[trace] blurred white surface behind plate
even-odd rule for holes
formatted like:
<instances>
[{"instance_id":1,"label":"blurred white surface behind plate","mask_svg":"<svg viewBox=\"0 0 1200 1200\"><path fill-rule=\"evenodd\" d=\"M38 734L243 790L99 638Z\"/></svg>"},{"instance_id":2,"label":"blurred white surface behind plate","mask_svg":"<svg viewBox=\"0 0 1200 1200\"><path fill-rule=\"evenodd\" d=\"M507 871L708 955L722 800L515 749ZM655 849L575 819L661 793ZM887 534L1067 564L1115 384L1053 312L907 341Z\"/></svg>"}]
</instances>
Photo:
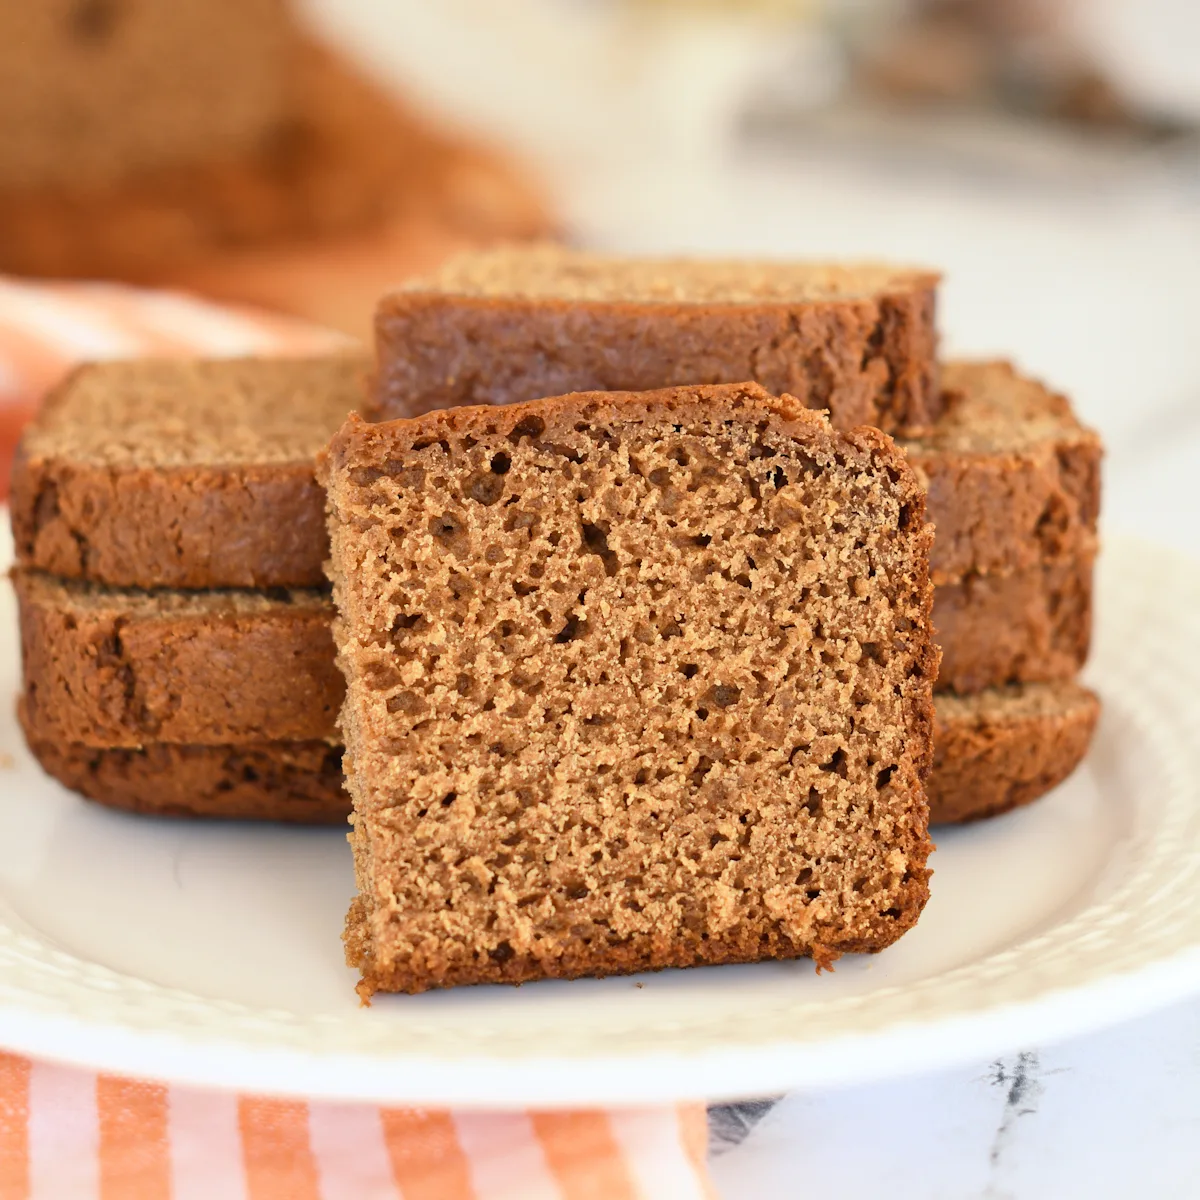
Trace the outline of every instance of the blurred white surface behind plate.
<instances>
[{"instance_id":1,"label":"blurred white surface behind plate","mask_svg":"<svg viewBox=\"0 0 1200 1200\"><path fill-rule=\"evenodd\" d=\"M668 972L629 979L479 988L379 1000L369 1009L358 1008L338 937L352 882L348 850L339 832L144 820L83 803L41 775L24 748L7 699L0 723L0 753L12 758L0 772L0 1046L113 1071L268 1092L491 1107L648 1102L664 1099L764 1094L798 1086L862 1081L983 1058L1022 1045L1096 1028L1200 990L1200 782L1188 759L1200 718L1200 568L1164 552L1124 541L1109 547L1101 564L1099 637L1090 677L1107 705L1094 752L1075 777L1040 804L989 823L939 834L932 899L917 929L880 957L842 960L835 973L817 976L808 961ZM11 698L18 680L14 603L6 583L0 613L0 689Z\"/></svg>"}]
</instances>

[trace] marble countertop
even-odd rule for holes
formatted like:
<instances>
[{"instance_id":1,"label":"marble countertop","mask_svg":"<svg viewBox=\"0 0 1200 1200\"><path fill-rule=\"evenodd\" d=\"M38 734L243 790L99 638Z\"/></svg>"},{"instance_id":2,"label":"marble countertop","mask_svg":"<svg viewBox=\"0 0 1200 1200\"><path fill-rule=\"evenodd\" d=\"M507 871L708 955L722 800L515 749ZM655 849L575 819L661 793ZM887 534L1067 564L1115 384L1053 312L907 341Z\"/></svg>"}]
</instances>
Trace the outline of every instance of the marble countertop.
<instances>
[{"instance_id":1,"label":"marble countertop","mask_svg":"<svg viewBox=\"0 0 1200 1200\"><path fill-rule=\"evenodd\" d=\"M788 1095L764 1113L714 1113L714 1174L722 1200L791 1200L802 1193L851 1200L1039 1200L1154 1198L1158 1200L1194 1200L1200 1125L1200 1002L1189 1002L1158 1015L1055 1046L1035 1048L966 1069L843 1091ZM744 1136L736 1146L730 1143L739 1125Z\"/></svg>"}]
</instances>

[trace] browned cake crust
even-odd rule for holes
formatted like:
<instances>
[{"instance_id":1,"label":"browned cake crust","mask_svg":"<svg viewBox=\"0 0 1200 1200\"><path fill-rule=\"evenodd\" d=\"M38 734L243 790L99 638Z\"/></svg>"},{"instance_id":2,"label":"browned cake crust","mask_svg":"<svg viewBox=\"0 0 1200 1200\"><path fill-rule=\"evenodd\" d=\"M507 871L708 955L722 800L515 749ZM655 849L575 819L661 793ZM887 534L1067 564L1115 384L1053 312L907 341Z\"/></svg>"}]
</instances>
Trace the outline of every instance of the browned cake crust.
<instances>
[{"instance_id":1,"label":"browned cake crust","mask_svg":"<svg viewBox=\"0 0 1200 1200\"><path fill-rule=\"evenodd\" d=\"M893 443L873 428L842 435L791 399L775 400L753 384L622 395L589 393L497 409L478 407L374 426L352 419L331 444L327 469L340 664L349 682L342 720L360 898L348 916L347 955L363 971L362 994L810 955L826 965L842 952L881 950L914 924L928 894L926 808L921 780L931 760L931 679L938 659L930 637L929 539L922 488Z\"/></svg>"},{"instance_id":2,"label":"browned cake crust","mask_svg":"<svg viewBox=\"0 0 1200 1200\"><path fill-rule=\"evenodd\" d=\"M436 275L383 298L377 314L378 378L373 417L403 417L463 404L504 404L583 390L637 390L678 385L756 381L774 394L790 393L808 407L828 409L838 429L873 424L889 432L928 429L940 414L941 396L936 383L935 273L878 266L614 259L540 246L500 249L461 257Z\"/></svg>"},{"instance_id":3,"label":"browned cake crust","mask_svg":"<svg viewBox=\"0 0 1200 1200\"><path fill-rule=\"evenodd\" d=\"M45 771L66 787L109 807L150 815L274 821L307 824L345 824L351 806L342 785L341 749L322 742L284 742L231 746L190 746L154 744L138 748L98 748L72 743L58 743L27 733L29 747Z\"/></svg>"},{"instance_id":4,"label":"browned cake crust","mask_svg":"<svg viewBox=\"0 0 1200 1200\"><path fill-rule=\"evenodd\" d=\"M989 690L970 697L944 696L937 697L934 769L927 784L931 823L958 823L994 816L1037 799L1068 777L1085 757L1099 716L1101 702L1093 692L1075 682L1036 684Z\"/></svg>"},{"instance_id":5,"label":"browned cake crust","mask_svg":"<svg viewBox=\"0 0 1200 1200\"><path fill-rule=\"evenodd\" d=\"M29 725L39 739L104 747L137 747L154 742L213 745L246 742L319 740L330 734L344 687L334 662L328 599L323 592L280 589L277 593L235 592L123 592L63 581L34 572L19 571L13 576L19 604L24 690Z\"/></svg>"},{"instance_id":6,"label":"browned cake crust","mask_svg":"<svg viewBox=\"0 0 1200 1200\"><path fill-rule=\"evenodd\" d=\"M937 530L931 564L935 584L953 582L972 574L1010 573L1044 564L1074 561L1095 552L1100 495L1101 444L1097 435L1079 424L1067 399L1020 375L1006 362L951 362L944 365L942 378L947 398L946 409L928 435L901 443L928 487L929 515Z\"/></svg>"},{"instance_id":7,"label":"browned cake crust","mask_svg":"<svg viewBox=\"0 0 1200 1200\"><path fill-rule=\"evenodd\" d=\"M951 691L965 694L1013 683L1056 681L1073 678L1087 660L1092 627L1093 559L1090 553L1071 560L997 576L974 576L935 588L934 633L942 650L942 662L936 686L939 692Z\"/></svg>"},{"instance_id":8,"label":"browned cake crust","mask_svg":"<svg viewBox=\"0 0 1200 1200\"><path fill-rule=\"evenodd\" d=\"M59 575L121 586L176 588L322 586L327 545L323 492L314 480L314 458L346 416L361 403L365 358L348 355L298 359L139 361L87 365L74 373L49 396L21 439L13 469L11 511L17 561Z\"/></svg>"}]
</instances>

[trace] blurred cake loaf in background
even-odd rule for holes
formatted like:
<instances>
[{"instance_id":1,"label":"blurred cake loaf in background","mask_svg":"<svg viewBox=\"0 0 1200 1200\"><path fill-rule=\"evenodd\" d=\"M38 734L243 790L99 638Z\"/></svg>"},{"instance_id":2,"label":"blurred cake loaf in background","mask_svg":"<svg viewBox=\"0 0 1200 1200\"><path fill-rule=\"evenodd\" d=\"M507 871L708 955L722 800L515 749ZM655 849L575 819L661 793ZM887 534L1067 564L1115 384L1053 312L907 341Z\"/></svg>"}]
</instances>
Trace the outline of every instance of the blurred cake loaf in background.
<instances>
[{"instance_id":1,"label":"blurred cake loaf in background","mask_svg":"<svg viewBox=\"0 0 1200 1200\"><path fill-rule=\"evenodd\" d=\"M446 253L481 242L546 234L552 226L536 188L502 156L436 127L298 27L282 0L187 0L163 6L128 0L58 0L36 5L0 0L0 271L34 276L104 278L187 286L225 300L250 301L365 336L375 297L385 284L436 264Z\"/></svg>"},{"instance_id":2,"label":"blurred cake loaf in background","mask_svg":"<svg viewBox=\"0 0 1200 1200\"><path fill-rule=\"evenodd\" d=\"M0 184L5 190L98 187L164 168L256 151L293 112L292 29L282 0L174 0L168 5L139 0L5 0L0 5Z\"/></svg>"}]
</instances>

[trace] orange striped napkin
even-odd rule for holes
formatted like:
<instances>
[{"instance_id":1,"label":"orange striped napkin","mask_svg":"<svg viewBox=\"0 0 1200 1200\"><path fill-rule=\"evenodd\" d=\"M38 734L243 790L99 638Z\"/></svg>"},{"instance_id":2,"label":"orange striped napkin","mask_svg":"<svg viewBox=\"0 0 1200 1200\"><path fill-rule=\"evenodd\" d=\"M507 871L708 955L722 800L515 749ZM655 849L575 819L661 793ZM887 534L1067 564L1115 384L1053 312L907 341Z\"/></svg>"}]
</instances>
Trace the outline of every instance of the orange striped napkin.
<instances>
[{"instance_id":1,"label":"orange striped napkin","mask_svg":"<svg viewBox=\"0 0 1200 1200\"><path fill-rule=\"evenodd\" d=\"M702 1107L614 1112L471 1113L284 1101L186 1089L115 1078L0 1054L0 1200L333 1200L708 1200L715 1197L705 1170L706 1116Z\"/></svg>"},{"instance_id":2,"label":"orange striped napkin","mask_svg":"<svg viewBox=\"0 0 1200 1200\"><path fill-rule=\"evenodd\" d=\"M473 1113L290 1101L208 1092L118 1078L0 1053L0 1200L451 1200L697 1200L716 1197L705 1167L707 1132L702 1106L609 1112ZM346 344L342 337L284 317L214 306L185 296L102 284L39 285L0 278L0 501L5 496L12 443L44 392L76 361L142 355L225 355L303 353ZM0 1009L0 1046L4 1039L4 1017Z\"/></svg>"}]
</instances>

